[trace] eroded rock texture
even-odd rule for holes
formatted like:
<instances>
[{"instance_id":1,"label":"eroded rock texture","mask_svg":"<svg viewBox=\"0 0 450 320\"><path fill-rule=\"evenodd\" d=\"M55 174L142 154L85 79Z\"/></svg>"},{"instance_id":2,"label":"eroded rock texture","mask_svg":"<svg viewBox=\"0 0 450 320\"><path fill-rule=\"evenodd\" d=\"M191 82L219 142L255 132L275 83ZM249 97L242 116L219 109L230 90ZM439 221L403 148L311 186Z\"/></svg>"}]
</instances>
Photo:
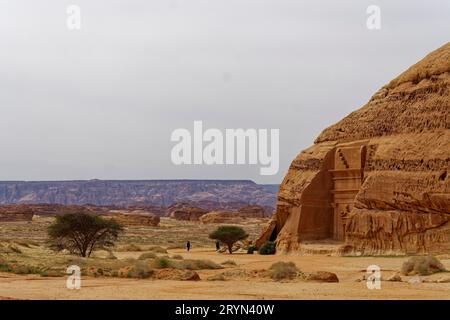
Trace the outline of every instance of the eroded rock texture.
<instances>
[{"instance_id":1,"label":"eroded rock texture","mask_svg":"<svg viewBox=\"0 0 450 320\"><path fill-rule=\"evenodd\" d=\"M277 209L269 225L257 241L258 246L268 240L275 240L280 252L300 250L302 242L323 239L333 239L338 243L342 243L342 252L350 254L427 253L450 252L450 42L430 54L378 91L365 106L323 131L316 140L313 146L303 151L294 159L282 184L278 196Z\"/></svg>"}]
</instances>

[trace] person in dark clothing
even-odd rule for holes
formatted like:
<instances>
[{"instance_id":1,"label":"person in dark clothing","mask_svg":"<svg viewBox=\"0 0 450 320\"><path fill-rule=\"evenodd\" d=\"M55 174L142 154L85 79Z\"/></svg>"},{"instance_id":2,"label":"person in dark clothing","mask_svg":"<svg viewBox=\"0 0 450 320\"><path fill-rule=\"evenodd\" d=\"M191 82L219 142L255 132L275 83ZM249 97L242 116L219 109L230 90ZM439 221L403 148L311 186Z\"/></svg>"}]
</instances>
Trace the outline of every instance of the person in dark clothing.
<instances>
[{"instance_id":1,"label":"person in dark clothing","mask_svg":"<svg viewBox=\"0 0 450 320\"><path fill-rule=\"evenodd\" d=\"M220 249L220 242L218 241L215 242L216 250L217 251L221 250Z\"/></svg>"},{"instance_id":2,"label":"person in dark clothing","mask_svg":"<svg viewBox=\"0 0 450 320\"><path fill-rule=\"evenodd\" d=\"M187 251L190 251L191 245L190 241L187 241L186 246Z\"/></svg>"}]
</instances>

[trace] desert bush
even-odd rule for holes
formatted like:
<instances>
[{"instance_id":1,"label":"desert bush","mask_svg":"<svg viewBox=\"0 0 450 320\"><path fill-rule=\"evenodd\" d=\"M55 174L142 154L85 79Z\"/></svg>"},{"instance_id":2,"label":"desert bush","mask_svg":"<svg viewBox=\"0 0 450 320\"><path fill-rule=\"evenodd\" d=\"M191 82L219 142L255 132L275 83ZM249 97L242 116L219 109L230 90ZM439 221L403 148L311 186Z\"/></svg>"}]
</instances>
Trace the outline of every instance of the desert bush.
<instances>
[{"instance_id":1,"label":"desert bush","mask_svg":"<svg viewBox=\"0 0 450 320\"><path fill-rule=\"evenodd\" d=\"M157 256L154 252L147 252L142 254L138 257L138 261L139 260L153 259L157 258Z\"/></svg>"},{"instance_id":2,"label":"desert bush","mask_svg":"<svg viewBox=\"0 0 450 320\"><path fill-rule=\"evenodd\" d=\"M164 248L160 246L151 246L146 249L149 251L151 251L155 253L167 253L167 250Z\"/></svg>"},{"instance_id":3,"label":"desert bush","mask_svg":"<svg viewBox=\"0 0 450 320\"><path fill-rule=\"evenodd\" d=\"M297 275L299 271L296 266L293 262L279 262L273 263L269 269L269 273L271 278L275 280L294 279Z\"/></svg>"},{"instance_id":4,"label":"desert bush","mask_svg":"<svg viewBox=\"0 0 450 320\"><path fill-rule=\"evenodd\" d=\"M12 272L16 274L43 274L45 270L43 268L30 265L19 265L13 268L12 267Z\"/></svg>"},{"instance_id":5,"label":"desert bush","mask_svg":"<svg viewBox=\"0 0 450 320\"><path fill-rule=\"evenodd\" d=\"M144 279L148 278L152 276L154 272L154 270L150 268L150 266L144 261L137 261L131 270L129 271L127 276L131 278L140 278Z\"/></svg>"},{"instance_id":6,"label":"desert bush","mask_svg":"<svg viewBox=\"0 0 450 320\"><path fill-rule=\"evenodd\" d=\"M129 245L125 245L118 248L117 251L122 252L138 252L142 251L142 248L139 246L135 244L127 244Z\"/></svg>"},{"instance_id":7,"label":"desert bush","mask_svg":"<svg viewBox=\"0 0 450 320\"><path fill-rule=\"evenodd\" d=\"M183 260L184 259L183 256L179 255L174 255L170 258L172 259L179 260Z\"/></svg>"},{"instance_id":8,"label":"desert bush","mask_svg":"<svg viewBox=\"0 0 450 320\"><path fill-rule=\"evenodd\" d=\"M173 264L171 260L166 257L159 257L155 259L154 258L153 265L157 268L173 268Z\"/></svg>"},{"instance_id":9,"label":"desert bush","mask_svg":"<svg viewBox=\"0 0 450 320\"><path fill-rule=\"evenodd\" d=\"M235 261L233 260L227 260L225 261L224 261L220 264L225 265L231 265L235 266L237 265Z\"/></svg>"},{"instance_id":10,"label":"desert bush","mask_svg":"<svg viewBox=\"0 0 450 320\"><path fill-rule=\"evenodd\" d=\"M0 258L0 272L11 272L12 270L10 266L7 262Z\"/></svg>"},{"instance_id":11,"label":"desert bush","mask_svg":"<svg viewBox=\"0 0 450 320\"><path fill-rule=\"evenodd\" d=\"M129 258L125 258L123 261L129 264L137 262L136 261L136 260L135 258L127 257Z\"/></svg>"},{"instance_id":12,"label":"desert bush","mask_svg":"<svg viewBox=\"0 0 450 320\"><path fill-rule=\"evenodd\" d=\"M436 257L432 256L425 256L423 257L411 257L408 261L404 262L402 266L401 271L404 275L412 275L416 274L423 275L427 275L442 271L446 271L443 265Z\"/></svg>"},{"instance_id":13,"label":"desert bush","mask_svg":"<svg viewBox=\"0 0 450 320\"><path fill-rule=\"evenodd\" d=\"M264 255L268 255L277 253L276 252L276 246L275 242L269 241L267 241L259 250L259 254Z\"/></svg>"},{"instance_id":14,"label":"desert bush","mask_svg":"<svg viewBox=\"0 0 450 320\"><path fill-rule=\"evenodd\" d=\"M221 269L224 267L209 260L203 260L185 259L187 260L180 261L174 266L179 269L197 270L212 269Z\"/></svg>"},{"instance_id":15,"label":"desert bush","mask_svg":"<svg viewBox=\"0 0 450 320\"><path fill-rule=\"evenodd\" d=\"M247 254L253 254L256 250L257 252L257 247L254 245L250 245L247 250Z\"/></svg>"}]
</instances>

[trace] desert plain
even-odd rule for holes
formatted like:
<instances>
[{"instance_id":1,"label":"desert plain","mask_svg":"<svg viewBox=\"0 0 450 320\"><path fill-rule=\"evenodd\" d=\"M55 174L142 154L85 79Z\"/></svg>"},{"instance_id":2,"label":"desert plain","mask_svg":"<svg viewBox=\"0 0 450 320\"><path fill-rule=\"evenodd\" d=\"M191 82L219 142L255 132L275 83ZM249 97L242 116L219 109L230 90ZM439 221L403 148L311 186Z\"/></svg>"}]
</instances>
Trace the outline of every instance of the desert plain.
<instances>
[{"instance_id":1,"label":"desert plain","mask_svg":"<svg viewBox=\"0 0 450 320\"><path fill-rule=\"evenodd\" d=\"M112 252L98 251L90 259L73 256L68 253L51 251L46 244L46 231L54 217L38 217L29 222L7 222L0 224L0 260L9 265L20 266L15 272L0 271L0 299L217 299L221 300L246 299L450 299L450 272L441 272L426 276L407 276L399 273L403 263L411 257L405 256L338 256L333 253L334 243L304 244L305 248L300 255L271 255L249 254L244 250L238 250L232 254L215 252L213 241L207 236L218 225L162 218L159 226L127 226ZM127 263L139 262L143 254L181 261L207 261L206 267L199 266L194 269L199 278L176 278L181 271L168 268L159 268L156 276L142 278L107 274L107 269L126 268ZM339 282L332 283L306 280L299 278L277 281L265 275L272 264L281 261L295 263L300 272L307 274L325 270L337 275ZM65 270L69 264L81 264L82 271L81 286L80 290L71 290L66 287L67 276ZM269 219L244 219L240 225L253 239L257 237ZM368 289L366 279L368 265L378 265L381 270L381 289ZM438 255L438 260L450 271L450 255ZM185 240L191 240L192 248L188 253L184 247ZM400 276L396 281L392 281L395 274Z\"/></svg>"}]
</instances>

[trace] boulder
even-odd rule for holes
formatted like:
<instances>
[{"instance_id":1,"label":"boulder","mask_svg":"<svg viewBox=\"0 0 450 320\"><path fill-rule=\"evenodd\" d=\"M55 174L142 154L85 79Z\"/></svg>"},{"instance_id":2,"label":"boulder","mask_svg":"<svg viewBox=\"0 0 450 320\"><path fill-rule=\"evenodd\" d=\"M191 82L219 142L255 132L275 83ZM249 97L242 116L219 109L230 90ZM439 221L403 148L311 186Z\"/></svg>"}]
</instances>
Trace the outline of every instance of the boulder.
<instances>
[{"instance_id":1,"label":"boulder","mask_svg":"<svg viewBox=\"0 0 450 320\"><path fill-rule=\"evenodd\" d=\"M336 274L330 272L324 271L316 271L318 272L314 272L307 275L305 280L310 281L327 282L332 283L339 282L339 280Z\"/></svg>"}]
</instances>

